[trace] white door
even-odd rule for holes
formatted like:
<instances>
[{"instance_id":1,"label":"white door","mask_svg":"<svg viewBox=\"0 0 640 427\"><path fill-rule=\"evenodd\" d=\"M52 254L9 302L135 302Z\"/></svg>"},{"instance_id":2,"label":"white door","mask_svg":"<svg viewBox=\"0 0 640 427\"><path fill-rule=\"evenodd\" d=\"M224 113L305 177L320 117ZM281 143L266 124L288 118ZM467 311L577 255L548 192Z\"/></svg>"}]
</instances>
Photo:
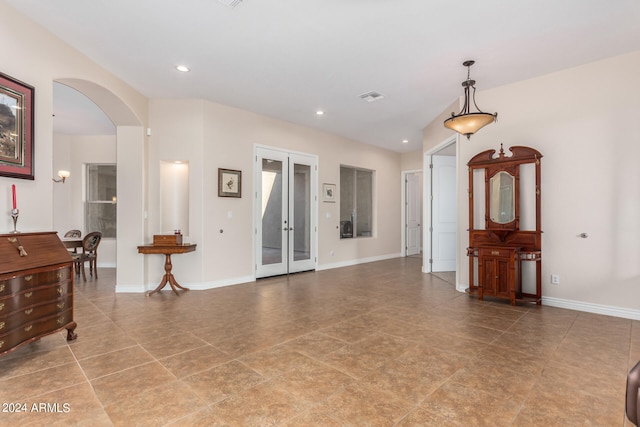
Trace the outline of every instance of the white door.
<instances>
[{"instance_id":1,"label":"white door","mask_svg":"<svg viewBox=\"0 0 640 427\"><path fill-rule=\"evenodd\" d=\"M457 226L456 211L456 156L447 156L433 155L432 160L432 207L431 211L432 243L431 255L432 263L431 272L456 271L456 230Z\"/></svg>"},{"instance_id":2,"label":"white door","mask_svg":"<svg viewBox=\"0 0 640 427\"><path fill-rule=\"evenodd\" d=\"M316 214L317 207L316 186L316 161L315 157L262 148L256 148L256 262L256 277L264 277L316 269Z\"/></svg>"},{"instance_id":3,"label":"white door","mask_svg":"<svg viewBox=\"0 0 640 427\"><path fill-rule=\"evenodd\" d=\"M406 217L405 223L406 231L406 256L415 255L420 253L422 247L421 242L422 235L421 226L422 210L421 212L422 200L421 196L422 192L422 173L407 173L405 181L405 201L406 209L405 213Z\"/></svg>"}]
</instances>

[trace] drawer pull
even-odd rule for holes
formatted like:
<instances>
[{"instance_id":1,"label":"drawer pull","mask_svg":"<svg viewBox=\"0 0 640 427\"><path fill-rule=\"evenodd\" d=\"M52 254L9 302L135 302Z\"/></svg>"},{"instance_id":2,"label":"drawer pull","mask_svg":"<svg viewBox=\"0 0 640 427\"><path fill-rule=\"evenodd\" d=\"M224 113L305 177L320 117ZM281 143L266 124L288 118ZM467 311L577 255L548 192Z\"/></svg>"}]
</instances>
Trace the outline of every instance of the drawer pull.
<instances>
[{"instance_id":1,"label":"drawer pull","mask_svg":"<svg viewBox=\"0 0 640 427\"><path fill-rule=\"evenodd\" d=\"M31 297L33 293L31 292L26 293L24 294L25 298L29 298Z\"/></svg>"},{"instance_id":2,"label":"drawer pull","mask_svg":"<svg viewBox=\"0 0 640 427\"><path fill-rule=\"evenodd\" d=\"M5 342L0 340L0 348L2 348L4 344L4 343Z\"/></svg>"},{"instance_id":3,"label":"drawer pull","mask_svg":"<svg viewBox=\"0 0 640 427\"><path fill-rule=\"evenodd\" d=\"M4 284L0 284L0 292L3 292L5 288L5 284L3 283Z\"/></svg>"},{"instance_id":4,"label":"drawer pull","mask_svg":"<svg viewBox=\"0 0 640 427\"><path fill-rule=\"evenodd\" d=\"M0 303L0 311L2 311L4 307L4 303Z\"/></svg>"},{"instance_id":5,"label":"drawer pull","mask_svg":"<svg viewBox=\"0 0 640 427\"><path fill-rule=\"evenodd\" d=\"M60 317L57 321L58 324L61 325L64 323L64 317Z\"/></svg>"},{"instance_id":6,"label":"drawer pull","mask_svg":"<svg viewBox=\"0 0 640 427\"><path fill-rule=\"evenodd\" d=\"M64 291L62 287L58 287L57 290L58 294L62 295L64 292Z\"/></svg>"},{"instance_id":7,"label":"drawer pull","mask_svg":"<svg viewBox=\"0 0 640 427\"><path fill-rule=\"evenodd\" d=\"M57 306L59 309L63 309L65 307L65 303L63 301L62 303L58 303Z\"/></svg>"},{"instance_id":8,"label":"drawer pull","mask_svg":"<svg viewBox=\"0 0 640 427\"><path fill-rule=\"evenodd\" d=\"M33 309L28 309L23 312L27 315L30 315L33 311Z\"/></svg>"},{"instance_id":9,"label":"drawer pull","mask_svg":"<svg viewBox=\"0 0 640 427\"><path fill-rule=\"evenodd\" d=\"M29 332L33 327L33 325L30 325L24 328L25 333L26 332Z\"/></svg>"},{"instance_id":10,"label":"drawer pull","mask_svg":"<svg viewBox=\"0 0 640 427\"><path fill-rule=\"evenodd\" d=\"M500 252L498 251L491 251L491 255L500 255Z\"/></svg>"},{"instance_id":11,"label":"drawer pull","mask_svg":"<svg viewBox=\"0 0 640 427\"><path fill-rule=\"evenodd\" d=\"M27 282L32 280L33 276L34 275L26 275L28 276L24 276L24 280L27 281Z\"/></svg>"},{"instance_id":12,"label":"drawer pull","mask_svg":"<svg viewBox=\"0 0 640 427\"><path fill-rule=\"evenodd\" d=\"M5 322L0 322L0 330L2 330L4 328L5 324Z\"/></svg>"},{"instance_id":13,"label":"drawer pull","mask_svg":"<svg viewBox=\"0 0 640 427\"><path fill-rule=\"evenodd\" d=\"M63 273L61 272L57 272L56 276L58 280L61 280L63 276Z\"/></svg>"}]
</instances>

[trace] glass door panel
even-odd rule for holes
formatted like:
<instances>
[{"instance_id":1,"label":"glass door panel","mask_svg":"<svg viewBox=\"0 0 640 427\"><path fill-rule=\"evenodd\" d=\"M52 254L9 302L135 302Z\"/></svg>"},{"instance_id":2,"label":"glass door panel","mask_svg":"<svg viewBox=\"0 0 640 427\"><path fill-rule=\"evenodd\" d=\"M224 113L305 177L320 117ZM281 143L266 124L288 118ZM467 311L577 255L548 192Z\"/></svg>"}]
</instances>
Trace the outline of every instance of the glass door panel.
<instances>
[{"instance_id":1,"label":"glass door panel","mask_svg":"<svg viewBox=\"0 0 640 427\"><path fill-rule=\"evenodd\" d=\"M279 264L283 262L283 235L281 225L283 214L283 193L282 189L283 169L283 162L271 159L262 159L262 189L261 211L262 233L262 265Z\"/></svg>"}]
</instances>

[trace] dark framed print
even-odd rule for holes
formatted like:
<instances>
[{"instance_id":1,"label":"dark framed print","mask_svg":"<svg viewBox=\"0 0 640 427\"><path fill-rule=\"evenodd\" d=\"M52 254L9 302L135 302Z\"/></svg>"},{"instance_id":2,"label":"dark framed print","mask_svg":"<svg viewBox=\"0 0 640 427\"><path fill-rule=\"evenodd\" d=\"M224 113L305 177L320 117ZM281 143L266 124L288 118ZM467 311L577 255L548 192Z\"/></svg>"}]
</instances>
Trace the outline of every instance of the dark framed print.
<instances>
[{"instance_id":1,"label":"dark framed print","mask_svg":"<svg viewBox=\"0 0 640 427\"><path fill-rule=\"evenodd\" d=\"M241 179L242 171L237 170L218 168L218 197L234 197L241 198Z\"/></svg>"},{"instance_id":2,"label":"dark framed print","mask_svg":"<svg viewBox=\"0 0 640 427\"><path fill-rule=\"evenodd\" d=\"M34 180L34 88L7 75L0 73L0 176Z\"/></svg>"}]
</instances>

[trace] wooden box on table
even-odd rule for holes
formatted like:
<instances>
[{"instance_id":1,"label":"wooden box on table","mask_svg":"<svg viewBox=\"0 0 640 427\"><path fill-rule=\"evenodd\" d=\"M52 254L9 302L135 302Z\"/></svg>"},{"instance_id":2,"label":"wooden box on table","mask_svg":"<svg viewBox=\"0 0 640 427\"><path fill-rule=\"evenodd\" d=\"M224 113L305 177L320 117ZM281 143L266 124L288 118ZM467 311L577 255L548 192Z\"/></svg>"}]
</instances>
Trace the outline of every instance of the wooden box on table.
<instances>
[{"instance_id":1,"label":"wooden box on table","mask_svg":"<svg viewBox=\"0 0 640 427\"><path fill-rule=\"evenodd\" d=\"M171 246L182 245L183 241L182 234L170 234L166 235L153 235L153 244L157 246Z\"/></svg>"},{"instance_id":2,"label":"wooden box on table","mask_svg":"<svg viewBox=\"0 0 640 427\"><path fill-rule=\"evenodd\" d=\"M76 324L73 319L73 263L71 257L55 232L0 234L0 356L10 352L21 346L37 340L42 337L67 328L67 340L72 340L76 338L75 330Z\"/></svg>"}]
</instances>

